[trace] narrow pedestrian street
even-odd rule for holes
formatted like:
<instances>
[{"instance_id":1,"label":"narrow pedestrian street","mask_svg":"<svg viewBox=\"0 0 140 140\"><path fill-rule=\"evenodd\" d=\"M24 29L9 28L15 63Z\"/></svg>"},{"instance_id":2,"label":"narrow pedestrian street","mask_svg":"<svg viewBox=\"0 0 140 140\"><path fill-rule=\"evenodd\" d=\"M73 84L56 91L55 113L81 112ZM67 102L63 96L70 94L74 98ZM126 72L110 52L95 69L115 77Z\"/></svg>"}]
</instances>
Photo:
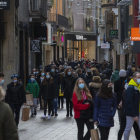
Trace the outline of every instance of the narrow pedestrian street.
<instances>
[{"instance_id":1,"label":"narrow pedestrian street","mask_svg":"<svg viewBox=\"0 0 140 140\"><path fill-rule=\"evenodd\" d=\"M20 120L18 132L19 132L19 136L20 140L77 140L77 127L74 119L69 117L70 118L66 118L66 108L62 109L59 109L58 113L58 117L52 117L51 120L45 120L41 119L41 117L43 114L43 110L38 110L38 113L36 117L28 119L30 120L26 122L24 122ZM116 112L115 121L115 127L112 128L110 133L109 140L117 140L117 133L119 128L118 119L117 113ZM130 138L130 140L136 140L134 135L134 131L131 131ZM85 131L86 133L86 128ZM22 113L21 114L22 116Z\"/></svg>"}]
</instances>

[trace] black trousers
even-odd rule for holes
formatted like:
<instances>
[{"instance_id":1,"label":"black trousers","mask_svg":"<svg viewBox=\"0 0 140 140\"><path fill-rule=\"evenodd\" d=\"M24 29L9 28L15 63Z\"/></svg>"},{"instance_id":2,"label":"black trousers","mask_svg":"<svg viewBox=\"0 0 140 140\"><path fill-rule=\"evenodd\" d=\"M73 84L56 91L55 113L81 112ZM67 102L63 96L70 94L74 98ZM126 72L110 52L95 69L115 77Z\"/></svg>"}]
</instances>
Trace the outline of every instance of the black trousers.
<instances>
[{"instance_id":1,"label":"black trousers","mask_svg":"<svg viewBox=\"0 0 140 140\"><path fill-rule=\"evenodd\" d=\"M63 98L63 96L59 96L58 99L58 104L60 108L60 100L61 102L61 107L63 107L63 101L64 103Z\"/></svg>"},{"instance_id":2,"label":"black trousers","mask_svg":"<svg viewBox=\"0 0 140 140\"><path fill-rule=\"evenodd\" d=\"M120 118L121 120L119 133L118 131L118 140L122 140L122 136L126 127L126 118ZM134 121L133 129L134 127L135 135L137 140L140 140L140 133L138 124L135 122Z\"/></svg>"},{"instance_id":3,"label":"black trousers","mask_svg":"<svg viewBox=\"0 0 140 140\"><path fill-rule=\"evenodd\" d=\"M10 104L10 106L12 110L13 114L15 116L15 120L17 127L19 123L20 112L20 109L22 105L20 104Z\"/></svg>"},{"instance_id":4,"label":"black trousers","mask_svg":"<svg viewBox=\"0 0 140 140\"><path fill-rule=\"evenodd\" d=\"M91 136L91 134L90 130L93 129L94 129L94 124L90 122L89 124L89 121L87 119L83 119L79 118L77 119L75 119L77 124L78 132L78 140L90 140ZM85 136L83 136L84 134L84 124L86 124L86 127L87 125L88 130Z\"/></svg>"},{"instance_id":5,"label":"black trousers","mask_svg":"<svg viewBox=\"0 0 140 140\"><path fill-rule=\"evenodd\" d=\"M72 114L72 112L73 104L71 100L71 98L66 98L66 104L67 114L69 117L69 111L71 116Z\"/></svg>"},{"instance_id":6,"label":"black trousers","mask_svg":"<svg viewBox=\"0 0 140 140\"><path fill-rule=\"evenodd\" d=\"M40 105L40 109L42 109L42 100L40 95L39 99Z\"/></svg>"},{"instance_id":7,"label":"black trousers","mask_svg":"<svg viewBox=\"0 0 140 140\"><path fill-rule=\"evenodd\" d=\"M98 126L101 136L101 140L108 140L110 129L110 128Z\"/></svg>"},{"instance_id":8,"label":"black trousers","mask_svg":"<svg viewBox=\"0 0 140 140\"><path fill-rule=\"evenodd\" d=\"M46 115L47 105L48 103L48 115L50 115L52 108L52 100L44 100L44 115Z\"/></svg>"}]
</instances>

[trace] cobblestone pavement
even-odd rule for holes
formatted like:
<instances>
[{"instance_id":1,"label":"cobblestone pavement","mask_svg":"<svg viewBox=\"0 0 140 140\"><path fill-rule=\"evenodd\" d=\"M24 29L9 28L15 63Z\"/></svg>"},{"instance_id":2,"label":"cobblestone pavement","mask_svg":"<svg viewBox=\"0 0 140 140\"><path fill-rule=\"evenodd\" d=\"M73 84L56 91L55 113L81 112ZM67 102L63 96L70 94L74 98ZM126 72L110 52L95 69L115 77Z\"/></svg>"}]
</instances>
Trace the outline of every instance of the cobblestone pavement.
<instances>
[{"instance_id":1,"label":"cobblestone pavement","mask_svg":"<svg viewBox=\"0 0 140 140\"><path fill-rule=\"evenodd\" d=\"M59 109L58 113L58 117L52 117L51 120L45 120L41 119L41 116L43 116L43 110L38 110L38 113L36 117L31 118L26 122L20 121L19 128L18 130L19 134L20 140L77 140L77 129L75 121L73 118L66 118L66 110L65 108L63 109ZM109 139L110 140L117 140L117 134L119 127L117 115L116 113L115 120L115 127L111 128ZM136 140L134 135L134 131L132 130L130 138L130 140ZM85 126L85 130L86 132L86 128Z\"/></svg>"}]
</instances>

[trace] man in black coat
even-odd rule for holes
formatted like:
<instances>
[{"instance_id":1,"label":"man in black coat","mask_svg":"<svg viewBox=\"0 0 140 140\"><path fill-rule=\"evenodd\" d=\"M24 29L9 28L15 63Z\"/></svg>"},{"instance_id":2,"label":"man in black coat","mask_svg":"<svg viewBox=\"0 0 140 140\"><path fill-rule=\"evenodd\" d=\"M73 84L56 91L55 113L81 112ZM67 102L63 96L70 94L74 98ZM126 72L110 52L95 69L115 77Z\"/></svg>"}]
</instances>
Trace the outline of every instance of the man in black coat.
<instances>
[{"instance_id":1,"label":"man in black coat","mask_svg":"<svg viewBox=\"0 0 140 140\"><path fill-rule=\"evenodd\" d=\"M108 77L109 80L112 74L112 71L109 67L108 65L107 68L103 73L104 74Z\"/></svg>"},{"instance_id":2,"label":"man in black coat","mask_svg":"<svg viewBox=\"0 0 140 140\"><path fill-rule=\"evenodd\" d=\"M127 68L126 75L127 78L132 76L134 72L132 70L132 66L130 64Z\"/></svg>"},{"instance_id":3,"label":"man in black coat","mask_svg":"<svg viewBox=\"0 0 140 140\"><path fill-rule=\"evenodd\" d=\"M88 69L84 79L89 90L89 83L93 82L92 81L93 75L91 69Z\"/></svg>"}]
</instances>

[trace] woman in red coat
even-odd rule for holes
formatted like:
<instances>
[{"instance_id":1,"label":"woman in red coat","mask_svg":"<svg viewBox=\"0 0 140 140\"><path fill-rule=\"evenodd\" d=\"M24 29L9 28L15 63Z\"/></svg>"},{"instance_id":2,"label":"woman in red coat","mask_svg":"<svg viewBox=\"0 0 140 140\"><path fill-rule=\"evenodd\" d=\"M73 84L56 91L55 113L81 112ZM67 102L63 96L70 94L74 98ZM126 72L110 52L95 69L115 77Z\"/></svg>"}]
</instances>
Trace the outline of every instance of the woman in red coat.
<instances>
[{"instance_id":1,"label":"woman in red coat","mask_svg":"<svg viewBox=\"0 0 140 140\"><path fill-rule=\"evenodd\" d=\"M92 98L91 94L90 94L85 82L82 78L79 78L76 82L73 95L73 99L71 100L73 100L74 116L75 119L77 124L78 132L78 140L90 140L91 137L90 130L91 129L95 128L94 127L93 123L89 123L89 120L88 119L84 119L80 118L80 114L82 110L85 110L89 108L90 106L90 104L89 103L83 104L82 104L84 100L88 99L92 99ZM83 136L84 132L84 125L85 123L88 129L88 131L85 136Z\"/></svg>"}]
</instances>

